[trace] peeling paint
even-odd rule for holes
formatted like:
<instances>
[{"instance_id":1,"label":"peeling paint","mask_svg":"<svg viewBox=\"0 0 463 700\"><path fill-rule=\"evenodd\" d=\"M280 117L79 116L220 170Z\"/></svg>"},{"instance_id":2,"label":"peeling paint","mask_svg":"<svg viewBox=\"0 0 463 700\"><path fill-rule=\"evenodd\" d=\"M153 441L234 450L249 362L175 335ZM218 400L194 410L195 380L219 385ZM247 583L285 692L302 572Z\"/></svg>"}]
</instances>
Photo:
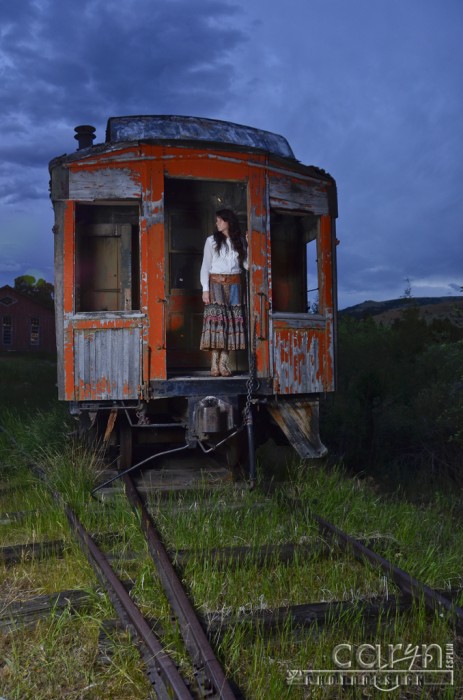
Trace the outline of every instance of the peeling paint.
<instances>
[{"instance_id":1,"label":"peeling paint","mask_svg":"<svg viewBox=\"0 0 463 700\"><path fill-rule=\"evenodd\" d=\"M69 176L69 198L81 201L93 201L99 199L121 199L140 198L141 194L140 181L138 172L128 168L110 167L105 168L91 169L71 169Z\"/></svg>"},{"instance_id":2,"label":"peeling paint","mask_svg":"<svg viewBox=\"0 0 463 700\"><path fill-rule=\"evenodd\" d=\"M155 201L151 200L151 191L145 191L143 194L142 205L144 218L148 227L158 224L164 224L164 194L159 200Z\"/></svg>"},{"instance_id":3,"label":"peeling paint","mask_svg":"<svg viewBox=\"0 0 463 700\"><path fill-rule=\"evenodd\" d=\"M334 224L329 212L328 192L336 189L333 181L310 166L304 166L287 156L274 158L269 147L264 154L255 146L230 144L188 143L165 142L109 143L51 161L53 196L57 230L55 238L59 321L60 344L59 348L60 398L71 400L93 400L139 398L141 389L156 380L167 380L166 355L166 227L164 205L165 177L186 178L247 183L251 307L248 314L250 327L256 334L257 377L268 382L273 380L274 391L285 395L331 391L334 387L334 328L335 294L333 238ZM75 275L75 200L90 201L102 199L127 201L134 198L140 201L140 312L74 313ZM270 206L289 211L311 211L320 215L319 267L320 312L318 316L272 314L272 283L270 233Z\"/></svg>"},{"instance_id":4,"label":"peeling paint","mask_svg":"<svg viewBox=\"0 0 463 700\"><path fill-rule=\"evenodd\" d=\"M333 368L330 355L327 356L327 347L325 334L315 330L274 329L274 360L275 372L274 381L280 393L287 394L305 394L320 393L333 390Z\"/></svg>"},{"instance_id":5,"label":"peeling paint","mask_svg":"<svg viewBox=\"0 0 463 700\"><path fill-rule=\"evenodd\" d=\"M277 208L284 208L285 210L304 211L310 212L319 215L325 215L329 213L329 206L326 186L297 180L294 178L285 178L272 175L269 179L269 190L270 206Z\"/></svg>"},{"instance_id":6,"label":"peeling paint","mask_svg":"<svg viewBox=\"0 0 463 700\"><path fill-rule=\"evenodd\" d=\"M141 380L140 356L141 338L140 328L100 328L84 328L74 330L73 342L74 348L74 375L78 393L74 399L80 401L89 400L138 399L138 390Z\"/></svg>"}]
</instances>

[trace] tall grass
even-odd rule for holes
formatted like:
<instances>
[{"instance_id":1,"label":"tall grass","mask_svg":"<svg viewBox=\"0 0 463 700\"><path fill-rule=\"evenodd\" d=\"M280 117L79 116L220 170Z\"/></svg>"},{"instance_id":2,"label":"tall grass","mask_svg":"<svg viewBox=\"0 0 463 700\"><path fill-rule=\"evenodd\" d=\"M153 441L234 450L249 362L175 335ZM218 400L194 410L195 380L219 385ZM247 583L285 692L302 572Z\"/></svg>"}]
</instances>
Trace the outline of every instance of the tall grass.
<instances>
[{"instance_id":1,"label":"tall grass","mask_svg":"<svg viewBox=\"0 0 463 700\"><path fill-rule=\"evenodd\" d=\"M123 523L132 523L119 547L122 564L125 550L134 546L136 525L130 512L115 503L111 519L100 517L107 509L91 499L90 492L102 467L99 457L75 441L73 434L75 427L69 418L66 406L56 402L56 365L52 359L40 357L0 356L0 512L0 545L8 545L57 538L65 542L64 556L60 558L26 560L12 567L0 566L0 609L4 615L9 603L42 594L75 588L86 590L91 594L89 608L77 614L66 611L60 614L52 613L33 628L0 634L0 695L11 700L55 700L62 697L88 700L106 698L113 700L146 698L149 693L149 684L137 651L128 636L116 629L107 640L103 652L100 647L102 621L115 615L105 595L93 593L99 585L86 559L72 538L61 506L54 501L46 487L30 470L32 462L40 467L55 490L98 530L125 530ZM134 576L127 567L120 570L123 576ZM22 511L22 517L7 516ZM100 519L94 514L98 510Z\"/></svg>"},{"instance_id":2,"label":"tall grass","mask_svg":"<svg viewBox=\"0 0 463 700\"><path fill-rule=\"evenodd\" d=\"M260 566L252 553L261 545L280 543L309 544L319 535L312 510L359 538L376 538L381 554L427 583L442 589L462 588L463 535L460 527L462 508L459 498L436 493L425 506L408 502L395 495L381 496L372 481L349 478L338 468L297 463L285 467L285 479L278 482L271 494L240 489L230 483L213 489L203 483L196 490L162 501L154 497L149 504L170 550L203 549L203 556L190 558L180 573L197 611L217 621L226 620L232 623L213 634L213 643L227 671L250 700L274 700L313 697L327 698L346 697L333 688L308 689L287 686L288 669L330 669L332 648L343 640L353 644L454 643L457 658L461 658L461 642L444 617L426 612L418 603L408 613L384 615L376 624L367 624L359 608L355 606L326 625L296 629L288 618L275 632L245 622L256 611L270 611L282 606L321 601L365 601L372 597L397 595L397 589L379 569L335 552L324 555L320 546L284 565L272 555ZM1 509L29 511L22 520L0 523L0 537L3 544L57 537L68 543L62 560L23 562L12 569L0 568L0 598L8 599L78 587L94 592L88 610L75 614L52 615L31 631L0 636L0 695L10 698L132 698L146 698L149 691L142 665L127 636L115 630L101 654L98 639L103 621L115 616L105 594L97 593L98 581L73 541L61 511L28 470L30 460L37 461L63 499L71 503L90 531L118 535L110 549L121 577L132 583L131 594L146 615L157 620L165 630L164 643L184 672L191 677L193 671L176 627L171 625L171 613L135 518L122 493L109 500L94 501L89 494L102 466L99 457L72 440L73 426L61 408L51 403L49 410L25 411L20 407L2 407L0 420L8 432L0 435ZM224 566L207 553L213 548L234 545L251 547L251 553L237 566ZM432 696L419 688L386 697L460 697L461 667L457 667L455 688L432 689ZM268 474L268 464L262 463L258 472Z\"/></svg>"},{"instance_id":3,"label":"tall grass","mask_svg":"<svg viewBox=\"0 0 463 700\"><path fill-rule=\"evenodd\" d=\"M445 498L426 508L395 499L380 496L364 482L346 477L342 471L304 465L292 469L292 481L282 484L274 495L263 499L260 493L241 494L229 486L212 494L204 490L184 497L181 510L176 502L152 505L153 513L159 513L159 524L171 548L210 548L223 545L245 544L257 547L268 542L310 542L317 530L311 516L312 509L359 538L376 538L382 553L399 566L433 586L444 589L462 585L460 561L463 553L463 539L458 518L442 518ZM214 642L225 665L248 697L258 700L309 697L302 688L287 687L286 676L289 669L332 669L331 653L336 644L346 640L354 644L399 644L454 643L456 654L461 653L458 637L445 618L428 612L419 603L408 613L383 615L376 625L367 624L359 608L355 607L325 626L296 631L288 620L277 632L270 632L262 627L252 628L246 621L233 623L222 634L215 632ZM401 593L382 571L366 563L362 565L346 555L321 556L315 548L313 554L296 557L292 564L284 565L270 556L264 567L256 565L252 554L238 567L225 567L205 555L200 559L190 559L183 570L184 580L198 609L218 622L238 616L246 619L257 610L273 610L284 605L323 601L365 601L376 596L388 597ZM460 697L454 687L416 689L391 693L386 697ZM342 696L333 688L311 689L310 697L333 698ZM456 683L461 687L461 668L457 668Z\"/></svg>"}]
</instances>

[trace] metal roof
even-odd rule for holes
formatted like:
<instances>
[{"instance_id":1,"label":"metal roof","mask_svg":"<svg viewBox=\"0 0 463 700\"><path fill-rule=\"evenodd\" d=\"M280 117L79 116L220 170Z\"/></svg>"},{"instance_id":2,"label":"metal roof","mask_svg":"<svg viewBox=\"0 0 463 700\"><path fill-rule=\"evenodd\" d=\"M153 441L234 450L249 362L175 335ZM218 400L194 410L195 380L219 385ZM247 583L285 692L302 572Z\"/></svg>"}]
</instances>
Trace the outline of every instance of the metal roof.
<instances>
[{"instance_id":1,"label":"metal roof","mask_svg":"<svg viewBox=\"0 0 463 700\"><path fill-rule=\"evenodd\" d=\"M138 116L111 117L107 122L106 142L111 143L148 140L175 141L196 141L228 144L234 146L262 150L278 156L295 159L294 154L287 140L281 135L251 127L224 121L198 117L184 116L146 115Z\"/></svg>"}]
</instances>

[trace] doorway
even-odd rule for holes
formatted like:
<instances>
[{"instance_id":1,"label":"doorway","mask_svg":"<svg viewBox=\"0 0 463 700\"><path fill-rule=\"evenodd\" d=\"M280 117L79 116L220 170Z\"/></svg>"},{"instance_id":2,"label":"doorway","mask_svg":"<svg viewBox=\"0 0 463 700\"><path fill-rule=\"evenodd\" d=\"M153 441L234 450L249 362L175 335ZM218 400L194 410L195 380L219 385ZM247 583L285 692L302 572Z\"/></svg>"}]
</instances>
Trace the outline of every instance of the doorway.
<instances>
[{"instance_id":1,"label":"doorway","mask_svg":"<svg viewBox=\"0 0 463 700\"><path fill-rule=\"evenodd\" d=\"M169 374L206 372L210 364L209 353L199 350L204 308L200 280L200 271L205 240L215 230L215 212L222 208L231 208L238 217L243 235L247 228L247 186L245 182L235 182L166 178L165 185L165 225L167 260L166 298L167 302L166 318L167 324L166 332L167 370ZM230 354L230 366L234 372L247 372L247 355L245 350Z\"/></svg>"}]
</instances>

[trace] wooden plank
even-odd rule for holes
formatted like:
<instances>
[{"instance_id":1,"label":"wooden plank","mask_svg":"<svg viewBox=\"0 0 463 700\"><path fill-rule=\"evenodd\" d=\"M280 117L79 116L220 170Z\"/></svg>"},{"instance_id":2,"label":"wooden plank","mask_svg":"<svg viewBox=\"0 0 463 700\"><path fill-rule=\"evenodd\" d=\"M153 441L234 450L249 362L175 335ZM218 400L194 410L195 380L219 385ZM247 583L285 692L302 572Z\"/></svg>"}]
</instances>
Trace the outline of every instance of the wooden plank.
<instances>
[{"instance_id":1,"label":"wooden plank","mask_svg":"<svg viewBox=\"0 0 463 700\"><path fill-rule=\"evenodd\" d=\"M129 199L141 197L141 188L139 174L133 169L118 167L107 167L109 168L91 169L71 169L69 177L69 198L73 200L84 201L93 201L99 199Z\"/></svg>"},{"instance_id":2,"label":"wooden plank","mask_svg":"<svg viewBox=\"0 0 463 700\"><path fill-rule=\"evenodd\" d=\"M307 399L287 398L281 397L277 400L270 400L265 406L290 443L302 459L319 458L327 454L327 449L321 442L319 434L319 410L318 401L311 401Z\"/></svg>"},{"instance_id":3,"label":"wooden plank","mask_svg":"<svg viewBox=\"0 0 463 700\"><path fill-rule=\"evenodd\" d=\"M0 550L0 564L2 564L10 566L21 562L30 561L33 559L39 559L48 558L53 556L59 558L63 557L65 546L64 540L54 540L52 541L28 543L2 547Z\"/></svg>"},{"instance_id":4,"label":"wooden plank","mask_svg":"<svg viewBox=\"0 0 463 700\"><path fill-rule=\"evenodd\" d=\"M361 616L364 621L376 622L380 617L384 619L390 615L392 620L396 613L408 610L413 606L409 598L390 596L386 598L381 598L351 602L322 602L283 607L271 610L267 609L247 613L224 615L222 611L213 612L202 616L209 634L221 634L238 624L258 625L268 630L277 630L287 623L289 617L295 627L308 627L332 624L335 620L337 625L342 617L349 619L352 615Z\"/></svg>"},{"instance_id":5,"label":"wooden plank","mask_svg":"<svg viewBox=\"0 0 463 700\"><path fill-rule=\"evenodd\" d=\"M294 178L284 177L280 173L278 176L270 175L269 180L269 186L270 206L275 209L281 209L285 211L295 211L311 213L322 215L329 213L329 209L328 196L325 184L321 185L302 181L298 181Z\"/></svg>"},{"instance_id":6,"label":"wooden plank","mask_svg":"<svg viewBox=\"0 0 463 700\"><path fill-rule=\"evenodd\" d=\"M0 601L0 632L6 632L19 629L23 627L28 627L36 624L38 620L48 618L52 612L56 615L68 609L74 612L81 610L90 605L92 600L92 595L88 591L76 589L77 590L67 590L53 594L48 594L36 596L27 600L17 601L18 600L10 601L6 600Z\"/></svg>"}]
</instances>

